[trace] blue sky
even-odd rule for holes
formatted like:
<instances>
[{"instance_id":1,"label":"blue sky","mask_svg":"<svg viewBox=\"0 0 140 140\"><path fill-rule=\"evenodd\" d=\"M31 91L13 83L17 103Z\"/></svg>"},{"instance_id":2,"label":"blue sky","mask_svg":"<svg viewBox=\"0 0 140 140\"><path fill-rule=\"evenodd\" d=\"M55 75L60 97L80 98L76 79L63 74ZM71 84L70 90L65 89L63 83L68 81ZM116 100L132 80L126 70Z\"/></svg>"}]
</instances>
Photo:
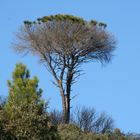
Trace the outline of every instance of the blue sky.
<instances>
[{"instance_id":1,"label":"blue sky","mask_svg":"<svg viewBox=\"0 0 140 140\"><path fill-rule=\"evenodd\" d=\"M50 100L49 108L54 108L61 109L61 99L59 95L59 91L51 83L52 77L42 65L37 62L39 60L35 57L30 55L25 57L15 54L10 47L12 42L14 42L15 38L15 34L18 30L23 21L27 19L32 20L46 15L62 13L65 14L70 14L82 17L87 20L94 19L98 21L102 21L108 24L108 30L114 34L117 40L117 48L114 53L114 57L111 63L105 66L98 63L90 63L83 66L84 74L73 87L72 95L79 94L72 102L72 106L74 107L77 105L84 105L88 107L94 107L98 111L105 111L114 118L116 126L117 127L121 128L122 131L126 132L130 131L135 132L140 132L140 53L139 55L140 49L140 14L140 0L105 0L107 1L99 0L68 0L70 1L62 0L10 0L0 0L0 16L1 20L0 25L0 49L1 47L0 56L0 95L4 97L8 95L8 90L6 84L6 79L11 79L11 75L16 63L21 62L27 65L31 71L31 75L34 76L34 75L38 76L40 81L39 83L40 87L44 89L43 97Z\"/></svg>"}]
</instances>

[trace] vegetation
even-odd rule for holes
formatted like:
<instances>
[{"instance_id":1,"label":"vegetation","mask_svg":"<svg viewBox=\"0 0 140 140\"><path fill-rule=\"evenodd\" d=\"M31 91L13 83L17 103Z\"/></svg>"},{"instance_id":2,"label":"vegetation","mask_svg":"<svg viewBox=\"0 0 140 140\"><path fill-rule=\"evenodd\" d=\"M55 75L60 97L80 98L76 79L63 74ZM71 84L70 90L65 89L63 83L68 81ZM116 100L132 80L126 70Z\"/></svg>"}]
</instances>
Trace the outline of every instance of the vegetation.
<instances>
[{"instance_id":1,"label":"vegetation","mask_svg":"<svg viewBox=\"0 0 140 140\"><path fill-rule=\"evenodd\" d=\"M12 82L8 81L9 93L9 95L6 103L1 111L1 113L0 120L2 125L1 129L6 133L10 134L12 140L13 139L18 139L18 140L22 139L27 140L25 139L35 140L39 139L43 140L45 139L49 140L56 139L57 137L56 130L57 129L49 124L49 119L48 115L46 111L46 104L41 98L42 90L38 88L38 80L36 76L32 79L30 79L30 74L25 65L21 64L17 64L14 72L13 73L13 78Z\"/></svg>"},{"instance_id":2,"label":"vegetation","mask_svg":"<svg viewBox=\"0 0 140 140\"><path fill-rule=\"evenodd\" d=\"M81 129L74 124L70 124L68 125L59 125L58 130L59 134L61 138L61 140L135 140L135 138L133 137L128 137L124 135L126 134L124 134L117 128L113 131L111 132L109 131L103 134L99 133L89 133L91 132L87 133L86 132L79 130Z\"/></svg>"},{"instance_id":3,"label":"vegetation","mask_svg":"<svg viewBox=\"0 0 140 140\"><path fill-rule=\"evenodd\" d=\"M26 66L20 63L21 64L17 64L12 77L12 81L8 81L9 95L6 101L0 100L0 140L137 140L140 138L139 135L128 134L126 135L122 133L118 128L114 130L114 126L112 118L102 113L98 117L96 111L92 108L87 108L85 107L76 109L71 118L71 122L68 124L63 123L63 112L53 111L49 113L45 110L47 110L47 105L45 101L41 98L42 90L38 88L38 81L37 77L30 78L30 73Z\"/></svg>"},{"instance_id":4,"label":"vegetation","mask_svg":"<svg viewBox=\"0 0 140 140\"><path fill-rule=\"evenodd\" d=\"M0 99L0 140L140 140L140 135L131 133L126 134L122 133L120 129L115 128L114 121L111 117L104 113L98 114L94 108L89 108L85 107L79 108L70 113L70 106L72 85L76 82L77 77L81 75L81 64L96 60L105 63L109 62L111 60L112 52L115 48L115 42L113 38L106 30L106 24L92 20L88 22L81 18L69 15L55 15L53 16L47 16L38 19L34 22L29 21L25 21L18 35L19 42L15 43L15 50L20 53L27 52L32 53L39 56L41 63L42 61L54 77L55 81L54 84L59 88L62 99L63 110L61 111L54 110L49 112L47 110L48 105L46 101L42 99L42 94L43 90L38 87L39 82L37 77L30 78L30 72L25 65L21 63L17 64L12 75L12 80L7 81L9 92L7 99L5 100Z\"/></svg>"},{"instance_id":5,"label":"vegetation","mask_svg":"<svg viewBox=\"0 0 140 140\"><path fill-rule=\"evenodd\" d=\"M42 61L54 77L54 84L58 87L62 100L63 114L63 118L64 123L69 123L70 119L70 107L71 109L70 103L72 98L71 95L72 85L76 82L77 78L81 75L81 68L82 64L92 61L98 61L102 63L107 63L111 60L112 52L115 48L116 43L112 35L107 32L106 27L107 25L101 22L99 23L95 21L91 20L92 21L87 21L81 18L69 15L63 15L59 14L59 15L46 16L42 18L38 18L37 21L32 22L30 21L25 21L21 29L17 35L18 42L15 43L14 48L16 52L23 53L30 53L39 56L41 63Z\"/></svg>"},{"instance_id":6,"label":"vegetation","mask_svg":"<svg viewBox=\"0 0 140 140\"><path fill-rule=\"evenodd\" d=\"M90 132L97 133L101 133L103 134L109 131L113 131L114 127L114 122L112 118L105 113L103 112L99 114L94 108L88 108L84 106L85 107L81 107L83 108L77 107L71 114L71 118L70 123L73 124L77 125L77 127L81 130L88 133ZM63 123L63 117L62 112L55 110L53 110L50 114L52 124L55 125L59 125Z\"/></svg>"}]
</instances>

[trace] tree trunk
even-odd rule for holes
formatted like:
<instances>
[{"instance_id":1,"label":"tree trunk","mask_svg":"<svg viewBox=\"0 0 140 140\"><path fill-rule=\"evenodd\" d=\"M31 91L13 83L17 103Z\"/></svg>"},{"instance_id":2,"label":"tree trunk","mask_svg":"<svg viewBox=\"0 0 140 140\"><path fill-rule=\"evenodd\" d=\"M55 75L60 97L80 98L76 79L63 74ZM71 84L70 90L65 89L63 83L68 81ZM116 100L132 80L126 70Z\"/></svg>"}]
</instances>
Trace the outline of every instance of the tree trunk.
<instances>
[{"instance_id":1,"label":"tree trunk","mask_svg":"<svg viewBox=\"0 0 140 140\"><path fill-rule=\"evenodd\" d=\"M73 75L70 73L72 73L70 69L68 72L66 83L66 93L65 97L66 101L66 108L65 112L66 112L65 118L65 122L66 124L70 122L70 101L71 89L72 79Z\"/></svg>"},{"instance_id":2,"label":"tree trunk","mask_svg":"<svg viewBox=\"0 0 140 140\"><path fill-rule=\"evenodd\" d=\"M58 83L61 96L62 100L63 114L63 120L64 124L68 124L70 121L70 102L71 98L70 100L71 91L72 77L73 79L72 69L69 69L67 74L66 83L65 88L66 86L66 90L64 90L62 82L62 79L58 80L57 83Z\"/></svg>"},{"instance_id":3,"label":"tree trunk","mask_svg":"<svg viewBox=\"0 0 140 140\"><path fill-rule=\"evenodd\" d=\"M71 82L68 82L66 86L66 95L61 84L59 82L59 88L62 100L63 114L63 122L64 124L68 124L70 121L70 96L71 86Z\"/></svg>"},{"instance_id":4,"label":"tree trunk","mask_svg":"<svg viewBox=\"0 0 140 140\"><path fill-rule=\"evenodd\" d=\"M62 101L63 113L63 122L64 124L68 124L70 121L70 97L64 94L65 95L60 97L62 97Z\"/></svg>"},{"instance_id":5,"label":"tree trunk","mask_svg":"<svg viewBox=\"0 0 140 140\"><path fill-rule=\"evenodd\" d=\"M67 95L65 96L66 100L66 107L64 119L64 123L67 124L70 122L70 100L68 96Z\"/></svg>"}]
</instances>

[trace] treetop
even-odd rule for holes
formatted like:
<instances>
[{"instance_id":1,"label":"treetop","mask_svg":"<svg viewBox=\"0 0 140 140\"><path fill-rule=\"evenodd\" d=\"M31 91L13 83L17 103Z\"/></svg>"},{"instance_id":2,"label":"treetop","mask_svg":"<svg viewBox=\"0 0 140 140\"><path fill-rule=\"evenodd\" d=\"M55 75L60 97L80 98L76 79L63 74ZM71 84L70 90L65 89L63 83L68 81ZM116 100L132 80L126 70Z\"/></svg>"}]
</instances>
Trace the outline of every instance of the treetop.
<instances>
[{"instance_id":1,"label":"treetop","mask_svg":"<svg viewBox=\"0 0 140 140\"><path fill-rule=\"evenodd\" d=\"M87 23L92 25L106 28L107 26L108 25L102 22L98 22L95 20L93 20L89 21L89 22L80 17L75 16L66 14L57 14L55 15L45 16L41 18L38 18L37 21L33 21L25 20L24 23L26 25L31 25L36 24L47 23L53 21L71 21L73 23L77 23L82 25L86 25Z\"/></svg>"}]
</instances>

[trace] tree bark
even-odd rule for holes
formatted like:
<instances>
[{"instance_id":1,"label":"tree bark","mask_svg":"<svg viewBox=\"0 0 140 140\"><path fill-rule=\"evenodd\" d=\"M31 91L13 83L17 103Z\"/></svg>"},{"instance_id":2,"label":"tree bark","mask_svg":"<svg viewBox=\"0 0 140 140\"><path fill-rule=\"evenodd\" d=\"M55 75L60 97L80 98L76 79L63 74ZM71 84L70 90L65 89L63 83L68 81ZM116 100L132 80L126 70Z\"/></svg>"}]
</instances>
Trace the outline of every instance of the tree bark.
<instances>
[{"instance_id":1,"label":"tree bark","mask_svg":"<svg viewBox=\"0 0 140 140\"><path fill-rule=\"evenodd\" d=\"M63 122L64 124L68 124L70 121L70 93L66 94L63 92L62 93L62 88L59 88L61 95L62 100L63 114Z\"/></svg>"},{"instance_id":2,"label":"tree bark","mask_svg":"<svg viewBox=\"0 0 140 140\"><path fill-rule=\"evenodd\" d=\"M66 116L65 121L66 124L70 122L70 107L71 109L70 104L70 102L71 98L70 100L71 91L72 77L73 79L72 71L70 68L67 75L66 86L66 96L65 94L66 102L66 114L65 118Z\"/></svg>"},{"instance_id":3,"label":"tree bark","mask_svg":"<svg viewBox=\"0 0 140 140\"><path fill-rule=\"evenodd\" d=\"M65 122L67 125L70 121L70 98L67 94L66 99L66 111Z\"/></svg>"},{"instance_id":4,"label":"tree bark","mask_svg":"<svg viewBox=\"0 0 140 140\"><path fill-rule=\"evenodd\" d=\"M62 100L63 114L63 122L64 124L68 124L70 121L70 98L71 90L72 76L70 71L68 75L67 74L66 87L66 94L63 88L61 80L58 81L59 88Z\"/></svg>"}]
</instances>

